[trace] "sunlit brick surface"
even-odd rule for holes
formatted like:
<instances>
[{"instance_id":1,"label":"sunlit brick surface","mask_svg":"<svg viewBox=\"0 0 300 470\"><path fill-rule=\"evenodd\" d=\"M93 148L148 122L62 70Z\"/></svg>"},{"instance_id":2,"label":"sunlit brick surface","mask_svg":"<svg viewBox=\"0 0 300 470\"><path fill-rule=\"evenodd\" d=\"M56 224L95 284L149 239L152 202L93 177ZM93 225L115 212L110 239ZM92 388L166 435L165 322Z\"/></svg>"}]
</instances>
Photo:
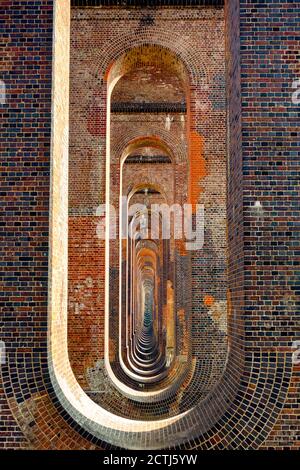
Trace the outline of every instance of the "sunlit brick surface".
<instances>
[{"instance_id":1,"label":"sunlit brick surface","mask_svg":"<svg viewBox=\"0 0 300 470\"><path fill-rule=\"evenodd\" d=\"M167 446L193 449L299 448L299 426L296 419L299 406L299 365L292 365L292 344L296 339L298 315L297 259L299 199L296 171L299 163L298 108L291 101L292 83L297 77L297 48L295 2L263 2L229 0L225 6L228 107L228 171L227 184L228 270L226 300L228 308L228 361L223 368L226 349L219 358L213 350L216 384L206 381L213 374L208 360L199 371L191 369L205 393L180 429L171 426L164 434L154 429L138 445L143 448L163 441ZM0 445L6 448L69 449L110 448L115 432L102 439L95 437L97 427L87 430L84 422L78 423L68 403L51 384L47 351L47 332L50 322L47 317L48 288L52 281L48 274L50 176L50 157L53 1L33 2L4 0L8 31L4 52L8 65L4 79L7 90L6 104L2 106L6 144L3 166L4 181L1 187L3 205L2 224L8 236L7 248L1 255L3 285L2 292L1 338L6 343L6 363L1 366L1 430ZM80 89L74 94L74 60L71 64L71 113L70 156L78 156L70 165L69 220L69 353L72 366L79 383L90 393L92 385L99 389L97 378L101 377L103 354L103 285L104 265L100 247L97 255L91 253L99 243L88 229L95 224L94 208L103 200L101 164L99 145L105 143L105 121L102 95L85 106L84 113L76 114L76 109L87 90ZM80 63L90 69L96 80L125 41L152 39L163 46L170 44L178 55L187 50L187 61L194 79L198 80L197 40L190 46L182 40L182 33L169 34L165 23L159 26L143 16L143 11L114 10L114 22L111 11L102 9L100 34L109 37L112 23L119 40L117 48L107 46L107 53L94 61L83 52ZM204 139L190 135L191 148L218 165L225 163L224 129L213 120L205 129L206 109L197 108L194 102L195 111ZM195 271L191 280L194 291L193 316L194 337L205 354L205 332L198 316L210 314L213 322L221 317L214 309L213 282L199 285L201 277ZM178 6L155 14L169 17L173 26L177 21L184 32L186 16L199 17L207 13L216 27L223 10L189 8L187 12ZM165 419L178 413L181 405L177 403L156 405L150 412L152 419ZM214 103L215 119L224 104L217 90L225 85L218 79L210 95L203 89L202 103ZM124 401L123 415L149 417L149 408ZM128 121L116 114L114 124L120 128L116 151L126 144ZM205 183L209 166L200 166L191 159L191 167ZM81 29L77 40L88 47L87 29L93 27L93 20L88 20L86 28ZM207 69L219 66L212 56L209 60L211 42L205 44ZM202 36L203 21L187 27L187 33ZM120 446L132 447L137 437L121 435ZM129 19L138 26L135 38L125 32ZM115 400L109 399L106 405L112 412L121 398L115 390ZM191 196L198 199L203 192L202 185L192 188ZM79 245L88 240L83 259ZM214 73L202 76L212 85ZM205 188L210 192L218 182L213 180ZM189 406L188 399L181 396L182 406ZM70 48L77 46L72 31ZM82 10L73 9L73 20ZM175 436L185 434L185 443ZM173 125L175 139L177 122L175 117ZM220 142L217 137L221 130L223 137ZM102 406L98 396L92 398ZM89 15L89 9L84 9L83 15ZM83 307L81 291L86 299ZM80 159L86 163L80 168Z\"/></svg>"}]
</instances>

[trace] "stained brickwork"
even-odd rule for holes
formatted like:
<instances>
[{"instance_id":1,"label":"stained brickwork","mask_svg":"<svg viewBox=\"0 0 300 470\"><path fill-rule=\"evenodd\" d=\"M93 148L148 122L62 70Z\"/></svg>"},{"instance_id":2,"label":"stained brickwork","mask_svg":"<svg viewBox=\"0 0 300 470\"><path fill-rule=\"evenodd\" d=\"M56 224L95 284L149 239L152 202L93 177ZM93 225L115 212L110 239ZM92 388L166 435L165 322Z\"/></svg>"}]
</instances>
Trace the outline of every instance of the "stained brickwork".
<instances>
[{"instance_id":1,"label":"stained brickwork","mask_svg":"<svg viewBox=\"0 0 300 470\"><path fill-rule=\"evenodd\" d=\"M241 2L241 68L243 140L244 244L245 274L245 306L246 350L266 361L269 354L277 363L273 394L280 379L289 392L284 403L275 405L281 410L280 418L265 445L281 449L285 447L299 448L299 432L295 431L296 416L299 412L299 366L292 366L290 352L293 342L299 335L299 280L297 273L297 247L299 236L297 225L299 218L299 186L296 167L299 167L299 129L297 123L300 108L291 102L291 85L299 73L297 58L299 47L299 37L297 33L297 18L298 2L268 1L264 4L254 5L250 2ZM258 25L249 30L245 23L248 16ZM285 368L293 370L293 378L290 382L290 375L285 375ZM261 202L258 210L256 201ZM281 363L286 365L282 370Z\"/></svg>"},{"instance_id":2,"label":"stained brickwork","mask_svg":"<svg viewBox=\"0 0 300 470\"><path fill-rule=\"evenodd\" d=\"M195 412L189 429L193 438L181 446L196 449L299 448L299 425L297 421L299 406L299 365L292 365L292 344L297 338L299 311L299 287L297 283L298 255L299 186L296 178L299 162L298 108L292 101L292 81L297 78L298 44L295 2L231 0L225 4L226 29L229 148L227 221L230 228L228 235L229 261L228 323L229 355L226 369L217 386L208 396L211 404L218 400L219 408L210 406L206 401ZM0 109L3 116L5 145L2 166L1 200L3 204L1 227L6 238L1 255L1 338L6 344L6 363L1 365L1 431L0 446L6 448L73 449L110 447L95 438L72 419L59 403L49 379L47 353L47 316L48 274L51 102L52 24L53 1L34 2L5 0L2 4L7 25L4 53L8 67L2 78L7 86L6 102ZM96 323L94 331L89 323L92 311L86 303L89 332L87 339L92 339L91 357L86 361L76 338L80 338L82 325L79 319L76 293L83 289L87 299L98 283L89 277L94 264L98 263L100 279L103 262L90 256L87 270L79 270L77 287L68 300L73 311L74 329L70 337L73 366L79 382L86 386L93 370L102 371L97 353L101 347L102 324ZM79 256L77 239L85 238L86 217L93 223L88 207L95 207L101 198L96 190L102 181L87 174L78 185L79 190L70 195L75 210L70 209L70 226L74 235L70 242L70 257ZM104 122L99 96L90 106L89 140L91 171L98 135L104 135ZM90 199L89 204L81 204L85 179L94 185L86 188ZM206 291L202 304L211 310L214 301ZM92 307L100 314L102 306L100 302ZM219 95L215 90L211 99L218 103ZM176 415L179 406L176 402L171 408ZM86 378L82 372L82 363L86 369Z\"/></svg>"},{"instance_id":3,"label":"stained brickwork","mask_svg":"<svg viewBox=\"0 0 300 470\"><path fill-rule=\"evenodd\" d=\"M119 160L128 143L142 137L155 136L171 147L174 156L176 185L173 190L175 196L171 198L167 183L170 178L164 167L156 167L154 178L145 165L140 170L130 169L134 176L128 183L136 184L151 181L163 189L169 203L183 203L186 192L187 164L190 172L190 199L194 207L198 203L204 204L206 209L206 243L203 250L194 253L192 263L192 276L187 277L186 256L179 254L176 260L178 268L176 295L178 312L185 307L189 285L192 291L192 359L197 365L189 385L178 391L174 408L174 398L151 407L155 417L169 408L184 410L208 394L220 378L227 358L227 321L226 236L226 160L225 56L224 15L222 10L214 9L152 11L152 24L141 27L142 13L138 10L104 10L84 9L73 9L71 26L70 155L70 213L72 217L69 227L69 241L73 243L73 225L82 226L85 233L81 244L77 242L77 257L70 250L69 271L70 299L74 298L74 288L78 290L81 275L79 265L88 267L92 284L104 283L103 261L105 249L99 247L92 263L88 261L88 250L95 251L95 246L88 241L90 237L94 240L95 227L86 223L86 216L95 213L97 200L102 203L105 191L105 122L101 123L105 82L100 83L108 65L119 59L121 52L130 49L121 69L123 76L114 88L111 99L113 111L119 102L148 103L149 111L142 115L138 113L114 112L111 118L110 133L111 137L112 195L110 201L118 209ZM103 340L98 341L98 357L92 359L90 320L100 315L100 334L104 332L102 312L97 310L96 305L104 305L104 292L96 288L89 298L90 308L84 309L85 294L78 297L83 309L74 315L73 304L69 316L69 348L71 361L82 378L86 375L86 371L104 359ZM118 310L118 252L116 246L111 259L114 281L110 290L113 304L111 316L112 328L117 331L114 315ZM190 110L186 113L150 113L151 105L185 102L190 87ZM182 78L175 73L177 60L181 60L191 69L190 83L182 83ZM109 409L121 410L121 406L113 392ZM187 62L195 43L199 45L199 51L194 56L192 65ZM177 326L178 335L184 334L184 322L178 315ZM211 295L214 301L208 307L204 302L205 295ZM173 59L166 51L171 47L177 51ZM137 48L146 41L157 46ZM172 18L174 28L168 32L167 26ZM112 22L117 22L118 29L108 29ZM95 63L99 77L97 83L94 78ZM90 103L98 103L91 110L87 112ZM185 35L184 48L181 43L181 34ZM111 344L117 344L119 338L113 337ZM137 65L131 70L131 63L136 61ZM187 129L191 120L192 130ZM152 417L149 409L146 416ZM101 398L106 404L108 399ZM122 45L118 40L122 36Z\"/></svg>"}]
</instances>

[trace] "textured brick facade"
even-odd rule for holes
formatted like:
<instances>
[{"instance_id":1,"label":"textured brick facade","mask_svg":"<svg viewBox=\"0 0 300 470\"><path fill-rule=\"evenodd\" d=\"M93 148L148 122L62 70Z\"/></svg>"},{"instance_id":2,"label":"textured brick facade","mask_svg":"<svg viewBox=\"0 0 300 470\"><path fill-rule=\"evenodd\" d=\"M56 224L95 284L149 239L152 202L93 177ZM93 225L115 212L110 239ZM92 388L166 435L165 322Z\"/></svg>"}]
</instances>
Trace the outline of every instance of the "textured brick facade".
<instances>
[{"instance_id":1,"label":"textured brick facade","mask_svg":"<svg viewBox=\"0 0 300 470\"><path fill-rule=\"evenodd\" d=\"M172 397L150 407L140 409L140 417L170 416L177 410L183 411L200 399L205 397L222 376L227 356L227 312L226 308L227 290L226 255L226 163L227 159L226 138L224 13L222 9L207 8L152 11L147 23L143 24L145 13L139 10L102 10L75 8L72 12L71 33L70 143L69 208L70 217L69 232L70 257L69 262L69 351L71 362L82 384L87 374L91 377L91 371L98 375L98 365L104 360L104 289L104 244L96 243L95 230L97 205L104 202L105 188L105 78L106 71L123 51L129 50L125 63L129 71L112 92L112 104L131 101L135 104L146 102L175 103L186 99L177 75L168 71L168 61L181 60L189 67L190 81L187 85L190 95L190 109L185 113L112 113L110 130L111 140L112 192L110 201L118 209L119 160L127 145L136 139L152 136L168 145L173 152L175 187L168 187L173 177L164 166L156 167L153 174L147 165L124 171L124 186L149 181L163 189L168 203L184 204L189 170L190 188L190 200L193 205L200 203L205 205L206 228L204 249L192 253L191 275L187 275L187 256L177 252L177 281L175 285L177 311L185 307L187 291L191 289L192 303L192 363L196 364L188 385L184 383ZM138 58L139 49L130 56L130 49L147 43L157 45L140 50L151 64L153 54L158 64L161 55L166 69L158 76L150 66L130 71L130 64ZM93 395L120 414L125 398L117 399L115 391L103 394L103 384L93 388ZM118 249L115 245L111 261L113 310L118 311ZM90 281L94 288L83 294L81 286ZM82 229L79 239L73 240L73 227ZM185 322L177 320L178 337ZM213 300L212 305L205 305L204 298L209 295ZM174 58L166 56L168 48L176 51ZM74 311L73 297L79 297ZM95 82L94 73L99 73L99 80ZM118 342L115 334L110 344ZM193 129L187 131L189 120ZM91 389L91 383L86 383L87 390ZM171 20L174 28L168 31ZM146 76L152 77L145 85ZM118 28L110 28L111 24L116 24ZM182 34L186 40L182 46ZM111 326L116 330L115 320ZM184 349L183 340L178 340Z\"/></svg>"},{"instance_id":2,"label":"textured brick facade","mask_svg":"<svg viewBox=\"0 0 300 470\"><path fill-rule=\"evenodd\" d=\"M292 345L299 333L299 312L298 257L299 184L297 180L299 160L298 108L292 101L292 83L297 77L298 51L296 2L263 2L229 0L225 5L225 23L228 112L228 166L227 187L228 263L227 290L228 322L228 360L224 367L225 350L216 374L217 383L208 383L205 398L191 417L189 431L192 438L180 445L190 449L264 449L299 449L299 365L292 364ZM5 448L66 449L107 448L111 445L96 438L75 421L59 402L49 377L47 350L47 321L50 172L53 4L50 0L35 3L5 0L2 4L7 25L4 53L8 67L2 78L6 85L6 103L1 106L5 143L2 164L1 199L2 203L1 226L6 238L1 255L1 308L1 338L6 344L6 364L1 366L1 426L0 445ZM74 8L71 41L71 106L69 221L69 351L72 366L79 382L88 392L97 377L101 377L103 354L103 289L104 263L101 246L91 230L98 223L94 208L103 201L103 175L98 151L105 138L104 95L92 96L82 112L77 112L85 91L73 77L90 68L95 75L122 46L107 46L107 56L88 57L84 52L80 56L81 71L76 66L74 50L80 50L80 42L87 45L87 30L98 26L94 20L86 21L85 27L73 28L82 11ZM156 37L148 20L140 21L144 11L120 9L95 11L104 28L100 33L109 38L109 25L114 15L115 34L124 42L128 20L141 23L137 41L155 40L163 47L172 42L177 54L193 46L175 49L178 37L159 32L167 29L161 18L167 16L194 39L203 25L203 15L208 15L219 39L223 40L223 9L172 8L156 13L156 21L162 21ZM208 97L204 89L198 90L204 103L213 103L213 113L208 109L193 109L198 127L213 145L204 148L204 157L214 160L224 179L225 126L214 119L222 114L224 82L217 80L214 88L212 73L208 82L212 90ZM211 285L200 286L195 270L192 279L194 297L193 318L195 345L205 352L205 343L197 342L199 324L197 315L209 310L217 320L220 316L212 309L214 298ZM114 126L118 129L115 147L116 154L127 143L129 126L116 114ZM150 418L176 415L181 405L177 402L152 409ZM148 409L124 401L123 415L147 417ZM206 57L207 69L226 66L223 53L218 59ZM191 132L190 146L199 156L202 142ZM204 168L191 159L191 170L205 180ZM121 398L116 394L105 404L112 412ZM214 181L204 187L204 194L214 194ZM185 27L185 16L196 16L197 20ZM221 143L211 137L215 131L222 134ZM190 197L199 198L198 188L194 185ZM223 199L227 181L220 179ZM189 65L197 70L194 52ZM177 132L176 114L173 127L175 139ZM212 374L203 367L197 374ZM79 246L86 240L84 252ZM91 15L88 8L81 15ZM207 113L206 127L202 122ZM181 406L188 406L188 398Z\"/></svg>"}]
</instances>

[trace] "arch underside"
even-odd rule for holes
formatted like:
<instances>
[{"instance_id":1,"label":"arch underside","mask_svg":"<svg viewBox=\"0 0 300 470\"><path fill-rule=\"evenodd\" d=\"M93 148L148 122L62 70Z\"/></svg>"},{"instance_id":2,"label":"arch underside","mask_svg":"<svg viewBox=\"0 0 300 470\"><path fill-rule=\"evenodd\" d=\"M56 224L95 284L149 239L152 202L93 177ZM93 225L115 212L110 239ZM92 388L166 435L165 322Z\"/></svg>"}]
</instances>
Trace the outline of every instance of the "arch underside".
<instances>
[{"instance_id":1,"label":"arch underside","mask_svg":"<svg viewBox=\"0 0 300 470\"><path fill-rule=\"evenodd\" d=\"M236 304L230 285L234 276L227 277L227 269L231 262L227 257L226 230L226 198L227 134L222 80L225 76L224 48L216 45L215 56L219 57L219 70L215 70L216 60L196 56L175 32L171 35L158 25L153 31L144 30L141 37L127 33L121 41L111 39L99 49L85 51L92 68L86 74L95 82L81 103L92 113L107 114L110 92L108 84L111 79L115 87L129 65L136 65L129 49L147 56L147 42L150 51L148 59L141 62L145 66L152 66L157 51L168 57L176 56L175 66L171 60L171 71L179 76L186 96L186 112L168 114L174 120L168 121L165 114L131 114L124 126L124 113L112 113L107 136L107 126L91 117L84 131L85 146L89 138L89 174L96 174L91 188L78 185L70 188L69 221L67 217L67 197L61 193L66 175L63 169L66 160L66 145L63 135L58 142L65 150L56 154L64 157L54 170L52 177L54 182L53 199L60 200L59 208L52 204L62 223L53 232L53 252L64 252L67 242L63 234L69 222L69 236L72 232L88 246L85 255L91 261L88 270L78 268L76 243L69 240L69 271L57 269L60 261L52 258L52 301L57 303L50 308L50 341L49 357L52 382L60 402L77 423L99 439L124 448L161 448L185 445L191 449L198 438L204 447L212 435L238 414L237 403L248 394L240 388L240 378L258 358L252 353L244 352L242 332L242 304ZM118 208L119 191L113 192L114 185L120 189L120 162L142 173L136 159L151 145L156 148L154 155L160 162L155 165L165 165L171 185L162 184L151 169L147 169L148 180L141 178L139 189L143 198L146 190L168 187L163 197L175 202L183 195L194 206L200 202L207 205L207 237L210 241L202 250L187 254L181 244L174 242L167 254L176 266L166 283L165 290L174 288L175 320L174 348L178 353L167 375L144 391L119 374L115 359L119 357L118 345L120 337L119 302L114 299L112 310L105 297L103 266L106 252L107 285L106 297L112 294L109 281L121 285L118 278L119 267L115 260L123 260L118 238L111 249L107 250L108 240L100 241L93 234L86 238L86 226L98 225L97 210L99 204L113 200ZM107 330L107 337L94 343L90 353L76 363L75 351L67 351L67 276L69 280L69 333L78 320L70 310L70 301L76 312L77 293L83 290L87 299L97 293L97 303L81 307L92 312L97 322L89 324L90 331L97 337L97 331ZM70 121L71 167L69 178L72 185L78 149L76 135L83 132L79 114L78 120ZM137 259L144 266L145 259L157 272L159 247L148 242L142 248L137 245L133 249L141 253ZM217 152L212 149L211 128L218 134L219 144ZM124 192L134 191L132 183L125 174ZM223 16L214 39L219 45L222 35ZM209 90L213 80L218 88L219 102ZM70 65L73 71L77 60L75 51ZM91 270L96 267L102 270L97 278ZM182 291L187 291L187 298L177 299ZM267 387L263 392L271 408ZM251 441L251 428L247 429L247 439ZM178 181L181 174L186 174L186 181ZM261 368L261 373L272 374L270 370ZM85 231L79 231L82 220L85 225ZM76 46L81 53L87 46ZM163 164L158 158L169 157ZM126 164L127 157L133 157L131 163ZM181 355L190 359L180 362ZM184 190L176 192L181 183ZM154 32L160 40L154 40ZM161 116L159 127L156 121ZM159 396L159 407L155 396ZM80 198L84 191L87 196ZM57 305L58 298L63 300Z\"/></svg>"}]
</instances>

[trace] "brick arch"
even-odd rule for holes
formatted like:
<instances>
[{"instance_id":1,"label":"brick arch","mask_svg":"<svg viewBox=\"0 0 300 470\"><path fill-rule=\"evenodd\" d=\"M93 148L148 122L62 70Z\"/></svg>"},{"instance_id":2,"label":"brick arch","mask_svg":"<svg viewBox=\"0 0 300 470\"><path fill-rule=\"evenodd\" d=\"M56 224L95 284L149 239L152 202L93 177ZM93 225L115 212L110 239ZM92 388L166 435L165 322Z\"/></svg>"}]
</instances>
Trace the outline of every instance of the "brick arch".
<instances>
[{"instance_id":1,"label":"brick arch","mask_svg":"<svg viewBox=\"0 0 300 470\"><path fill-rule=\"evenodd\" d=\"M157 190L164 199L167 199L165 193L165 192L161 186L157 183L150 183L140 180L142 181L138 182L131 187L127 189L126 190L126 194L128 198L129 202L134 196L137 191L146 187Z\"/></svg>"},{"instance_id":2,"label":"brick arch","mask_svg":"<svg viewBox=\"0 0 300 470\"><path fill-rule=\"evenodd\" d=\"M102 48L97 53L99 60L94 64L92 64L91 73L93 77L106 78L113 64L120 56L134 48L148 45L161 47L176 55L182 62L190 78L190 82L191 86L207 85L209 82L209 75L204 62L199 68L199 62L196 51L192 52L189 48L184 45L181 35L176 32L171 33L159 28L152 28L151 31L147 30L143 30L139 35L132 33L121 37L103 44Z\"/></svg>"},{"instance_id":3,"label":"brick arch","mask_svg":"<svg viewBox=\"0 0 300 470\"><path fill-rule=\"evenodd\" d=\"M181 140L177 137L172 136L166 131L160 127L155 125L150 131L154 131L146 137L144 131L140 129L133 129L130 133L126 131L122 134L118 134L118 140L111 147L111 154L116 158L120 158L123 154L125 149L131 144L135 142L139 142L146 138L153 139L153 142L157 141L163 143L166 147L170 149L175 164L176 163L187 161L188 155L187 150Z\"/></svg>"},{"instance_id":4,"label":"brick arch","mask_svg":"<svg viewBox=\"0 0 300 470\"><path fill-rule=\"evenodd\" d=\"M211 447L222 448L223 443L230 440L230 432L220 431L220 427L224 427L231 419L226 415L230 412L241 422L245 422L245 412L238 404L238 399L246 408L251 405L252 399L249 399L241 384L243 378L235 376L235 368L238 356L239 360L243 355L243 345L246 337L236 338L233 334L233 341L226 369L219 383L209 396L193 410L191 415L197 424L193 431L193 436L203 434L200 438L186 445L192 447ZM201 69L198 77L199 67L196 58L197 54L186 50L182 44L176 49L169 33L160 30L160 37L153 40L152 34L159 33L158 29L154 27L149 31L142 30L139 35L129 34L104 45L106 58L95 63L92 69L92 76L102 78L114 60L128 50L139 45L154 44L167 47L180 56L184 63L186 59L191 78L191 86L208 84L208 75ZM250 376L251 365L255 363L255 359L250 355L245 357L246 365L242 368L246 384L251 382ZM245 429L241 433L244 439L249 439L253 444L255 439L245 425ZM214 416L209 416L207 412L210 407L214 408L215 403L217 411ZM265 396L267 396L266 382L262 379ZM272 373L266 369L270 381L272 379ZM195 124L199 123L199 118L195 115ZM158 437L150 433L149 439ZM121 147L117 151L121 153ZM272 407L270 402L270 413ZM180 40L178 34L176 38Z\"/></svg>"},{"instance_id":5,"label":"brick arch","mask_svg":"<svg viewBox=\"0 0 300 470\"><path fill-rule=\"evenodd\" d=\"M289 384L291 371L291 353L274 351L265 353L251 351L246 354L246 358L243 377L239 385L237 395L230 402L227 415L223 414L215 425L203 432L202 436L193 440L184 446L190 448L225 448L242 447L257 448L265 438L283 406ZM39 324L39 315L46 321L45 309L38 306L33 332L37 340L43 338L42 344L37 343L39 348L35 353L34 361L43 366L37 372L35 367L33 383L19 390L11 377L16 371L22 375L29 365L34 363L31 356L20 348L17 353L17 357L11 357L9 365L2 369L7 398L16 419L24 431L22 419L28 412L37 417L37 424L32 429L32 434L27 430L28 438L33 446L37 448L50 448L52 443L57 448L72 448L74 444L79 448L89 448L95 440L91 435L83 439L81 435L86 435L86 431L72 420L61 407L54 408L53 402L57 405L57 399L49 384L47 363L47 351L44 345L46 337ZM259 405L263 399L267 404L266 413L270 415L267 424L254 416L255 411L261 414ZM38 390L36 400L39 406L38 412L33 413L29 403L30 397L35 402L34 387ZM231 384L223 381L223 393L227 392L230 398ZM234 18L234 5L238 3L235 0L229 3L233 5L233 14L229 15L229 19L239 20L238 13ZM267 386L268 382L273 387L275 399L270 402L270 390ZM67 424L62 435L56 440L51 441L53 435L59 436L60 429ZM239 423L241 431L232 424L232 418ZM257 384L261 386L260 391L252 389ZM246 415L246 410L253 415L250 419ZM278 367L284 370L282 375L277 371ZM254 369L260 370L258 376L254 373ZM42 196L43 187L38 189ZM208 410L211 403L206 402ZM21 404L25 408L24 413ZM235 364L233 355L233 366Z\"/></svg>"}]
</instances>

